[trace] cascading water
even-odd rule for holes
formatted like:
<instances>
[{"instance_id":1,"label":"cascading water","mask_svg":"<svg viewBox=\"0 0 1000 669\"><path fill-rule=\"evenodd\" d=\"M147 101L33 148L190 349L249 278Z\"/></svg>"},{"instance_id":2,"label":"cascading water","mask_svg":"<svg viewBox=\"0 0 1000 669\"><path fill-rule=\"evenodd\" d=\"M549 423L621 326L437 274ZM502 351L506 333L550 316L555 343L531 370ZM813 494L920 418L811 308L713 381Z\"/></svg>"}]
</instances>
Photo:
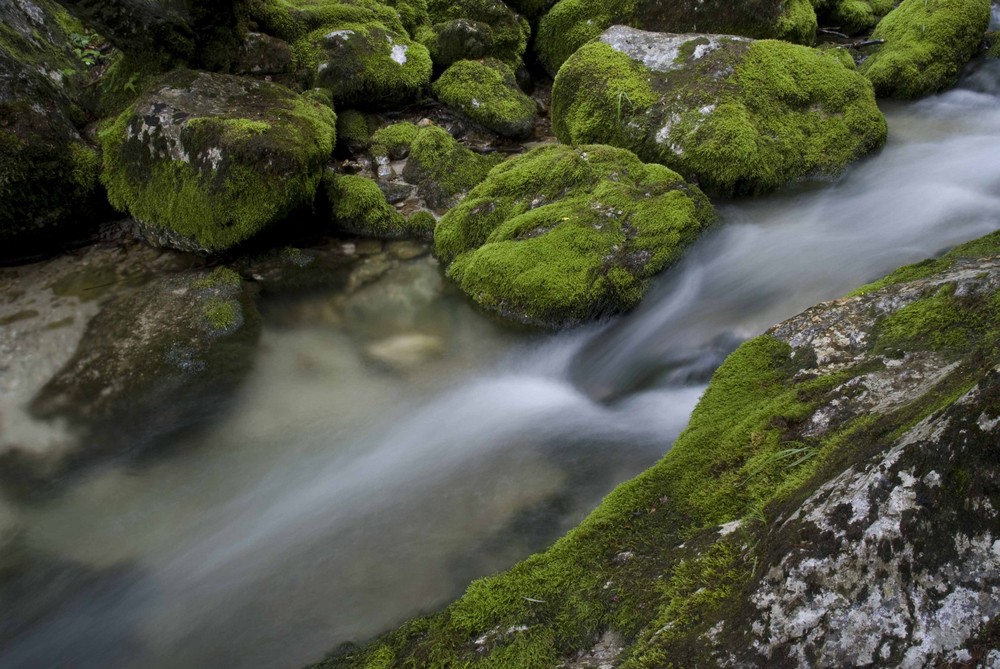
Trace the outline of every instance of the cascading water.
<instances>
[{"instance_id":1,"label":"cascading water","mask_svg":"<svg viewBox=\"0 0 1000 669\"><path fill-rule=\"evenodd\" d=\"M636 313L608 324L529 342L499 332L455 299L446 322L454 334L435 374L397 377L374 372L359 362L356 343L315 328L294 332L271 327L265 333L265 349L236 409L206 435L166 458L139 466L107 468L76 482L58 498L23 507L31 547L57 558L45 584L23 582L23 607L6 612L0 631L0 667L296 667L343 641L362 640L409 616L441 605L477 575L500 569L550 541L582 517L613 485L655 462L681 430L710 372L737 342L816 302L835 297L877 275L1000 227L1000 63L990 62L970 73L963 88L919 103L887 106L891 139L885 150L854 168L838 183L721 207L724 223L666 275Z\"/></svg>"}]
</instances>

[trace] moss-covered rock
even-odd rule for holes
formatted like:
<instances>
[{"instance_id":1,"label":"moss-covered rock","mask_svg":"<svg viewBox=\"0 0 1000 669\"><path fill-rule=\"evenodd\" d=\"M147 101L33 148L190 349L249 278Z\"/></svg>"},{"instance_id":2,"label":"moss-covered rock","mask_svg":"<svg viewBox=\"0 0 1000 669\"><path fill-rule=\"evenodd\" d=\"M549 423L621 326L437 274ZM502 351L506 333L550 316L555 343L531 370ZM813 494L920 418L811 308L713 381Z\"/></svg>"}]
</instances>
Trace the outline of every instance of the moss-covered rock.
<instances>
[{"instance_id":1,"label":"moss-covered rock","mask_svg":"<svg viewBox=\"0 0 1000 669\"><path fill-rule=\"evenodd\" d=\"M486 59L481 61L464 60L457 62L447 69L435 83L433 89L438 99L470 120L501 135L509 137L526 137L531 134L537 117L536 103L519 89L514 71L504 63L496 59Z\"/></svg>"},{"instance_id":2,"label":"moss-covered rock","mask_svg":"<svg viewBox=\"0 0 1000 669\"><path fill-rule=\"evenodd\" d=\"M281 220L294 209L311 204L324 167L334 147L336 117L330 108L302 97L281 86L251 79L181 70L165 76L101 134L104 150L104 181L113 206L128 212L148 230L150 238L181 249L213 252L227 249L248 239L266 227Z\"/></svg>"},{"instance_id":3,"label":"moss-covered rock","mask_svg":"<svg viewBox=\"0 0 1000 669\"><path fill-rule=\"evenodd\" d=\"M368 118L364 113L357 110L345 110L337 114L337 141L341 151L352 154L360 152L368 146L372 133Z\"/></svg>"},{"instance_id":4,"label":"moss-covered rock","mask_svg":"<svg viewBox=\"0 0 1000 669\"><path fill-rule=\"evenodd\" d=\"M261 0L252 9L251 16L263 30L291 42L295 55L295 64L306 87L318 86L330 89L336 104L364 108L391 106L416 98L430 83L432 67L427 48L412 39L405 26L408 21L421 21L421 3L402 3L398 8L371 0L344 2L337 0Z\"/></svg>"},{"instance_id":5,"label":"moss-covered rock","mask_svg":"<svg viewBox=\"0 0 1000 669\"><path fill-rule=\"evenodd\" d=\"M434 229L427 230L426 221L419 218L406 218L387 202L384 194L377 183L363 176L342 174L327 171L323 181L326 198L330 206L330 220L338 230L383 239L417 238L430 239Z\"/></svg>"},{"instance_id":6,"label":"moss-covered rock","mask_svg":"<svg viewBox=\"0 0 1000 669\"><path fill-rule=\"evenodd\" d=\"M79 447L67 456L61 468L47 468L50 476L83 462L153 446L158 438L197 425L211 417L251 368L260 323L254 303L254 293L235 271L225 268L172 274L152 281L135 292L112 299L89 324L73 357L41 390L30 405L37 418L66 421L79 435Z\"/></svg>"},{"instance_id":7,"label":"moss-covered rock","mask_svg":"<svg viewBox=\"0 0 1000 669\"><path fill-rule=\"evenodd\" d=\"M431 49L435 64L443 67L461 59L473 59L491 56L515 66L519 65L525 52L530 34L530 27L526 19L513 11L502 0L462 0L458 2L447 2L443 0L429 0L428 4L432 25L431 32L426 35L425 42Z\"/></svg>"},{"instance_id":8,"label":"moss-covered rock","mask_svg":"<svg viewBox=\"0 0 1000 669\"><path fill-rule=\"evenodd\" d=\"M714 211L705 196L672 171L661 166L644 164L629 151L603 146L572 147L554 145L537 148L498 167L457 207L441 218L435 231L435 251L447 268L447 275L481 306L514 321L558 327L633 307L645 293L650 277L676 261L685 249L714 219Z\"/></svg>"},{"instance_id":9,"label":"moss-covered rock","mask_svg":"<svg viewBox=\"0 0 1000 669\"><path fill-rule=\"evenodd\" d=\"M995 544L1000 475L995 448L1000 435L1000 328L1000 247L996 233L984 243L957 249L927 274L927 263L897 273L898 280L867 288L860 295L819 305L739 347L719 368L674 448L654 467L614 490L586 520L554 545L502 574L473 582L462 598L436 615L415 619L363 648L345 648L318 667L433 666L504 667L594 666L576 662L593 656L622 669L711 666L941 666L964 657L963 648L981 646L982 633L1000 613L1000 559ZM940 298L944 288L958 318L934 319L912 329L961 334L967 342L961 349L939 348L933 339L911 338L903 361L881 348L886 325L913 311Z\"/></svg>"},{"instance_id":10,"label":"moss-covered rock","mask_svg":"<svg viewBox=\"0 0 1000 669\"><path fill-rule=\"evenodd\" d=\"M957 82L963 67L978 50L990 19L990 3L986 0L904 0L900 5L880 21L871 38L885 40L885 44L875 47L875 51L860 64L859 71L872 81L876 92L880 96L903 98L918 98L949 88Z\"/></svg>"},{"instance_id":11,"label":"moss-covered rock","mask_svg":"<svg viewBox=\"0 0 1000 669\"><path fill-rule=\"evenodd\" d=\"M578 51L561 69L554 84L551 116L554 131L561 141L576 144L601 142L630 149L646 161L662 163L717 194L749 194L770 191L794 180L838 174L849 163L882 145L888 130L869 83L834 54L775 40L753 40L733 36L655 34L616 25Z\"/></svg>"},{"instance_id":12,"label":"moss-covered rock","mask_svg":"<svg viewBox=\"0 0 1000 669\"><path fill-rule=\"evenodd\" d=\"M835 26L839 32L853 35L865 32L875 27L879 20L891 11L896 4L892 0L812 0L820 23L825 26Z\"/></svg>"},{"instance_id":13,"label":"moss-covered rock","mask_svg":"<svg viewBox=\"0 0 1000 669\"><path fill-rule=\"evenodd\" d=\"M445 210L457 204L465 194L485 178L490 169L503 161L504 157L498 154L477 154L462 145L444 129L433 125L421 127L409 122L402 122L382 128L373 134L369 151L376 166L379 182L385 188L392 186L398 177L415 189L428 207L440 211ZM398 175L389 162L405 160L399 169Z\"/></svg>"},{"instance_id":14,"label":"moss-covered rock","mask_svg":"<svg viewBox=\"0 0 1000 669\"><path fill-rule=\"evenodd\" d=\"M539 25L536 46L539 58L553 76L568 58L587 42L599 36L608 28L617 24L654 32L683 33L693 32L735 35L757 38L774 38L806 45L813 44L817 24L814 10L809 0L754 0L746 2L732 2L728 0L613 0L560 0L542 19Z\"/></svg>"},{"instance_id":15,"label":"moss-covered rock","mask_svg":"<svg viewBox=\"0 0 1000 669\"><path fill-rule=\"evenodd\" d=\"M63 12L47 2L35 3L0 3L0 257L9 258L47 247L52 251L61 237L80 229L101 211L101 198L97 181L99 158L95 150L82 139L76 128L83 120L83 113L74 101L84 65L75 55L58 19Z\"/></svg>"}]
</instances>

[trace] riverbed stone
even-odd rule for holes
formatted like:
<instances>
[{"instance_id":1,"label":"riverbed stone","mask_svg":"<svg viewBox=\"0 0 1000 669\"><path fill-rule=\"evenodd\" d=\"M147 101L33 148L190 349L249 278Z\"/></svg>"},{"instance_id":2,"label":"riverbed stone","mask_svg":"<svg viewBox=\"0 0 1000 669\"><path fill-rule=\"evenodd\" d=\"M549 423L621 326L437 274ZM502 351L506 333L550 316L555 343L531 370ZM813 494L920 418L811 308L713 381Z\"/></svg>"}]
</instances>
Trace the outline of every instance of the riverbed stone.
<instances>
[{"instance_id":1,"label":"riverbed stone","mask_svg":"<svg viewBox=\"0 0 1000 669\"><path fill-rule=\"evenodd\" d=\"M446 267L447 275L481 307L513 321L552 327L563 326L631 308L642 298L652 276L678 260L686 246L715 220L714 209L702 193L664 166L644 164L629 151L607 146L578 146L551 145L540 147L494 168L483 182L439 221L435 231L435 251Z\"/></svg>"},{"instance_id":2,"label":"riverbed stone","mask_svg":"<svg viewBox=\"0 0 1000 669\"><path fill-rule=\"evenodd\" d=\"M719 35L651 33L617 25L575 53L561 68L553 86L551 114L554 132L561 141L572 144L605 143L630 149L646 162L658 162L695 181L708 192L723 195L761 194L798 180L837 176L846 165L884 144L888 130L868 81L833 53L778 41Z\"/></svg>"},{"instance_id":3,"label":"riverbed stone","mask_svg":"<svg viewBox=\"0 0 1000 669\"><path fill-rule=\"evenodd\" d=\"M872 40L885 40L884 44L873 46L859 68L860 72L871 80L878 95L905 99L923 97L952 87L958 80L964 66L978 51L990 21L990 3L986 0L936 0L932 3L921 0L904 0L899 6L881 20L872 35Z\"/></svg>"},{"instance_id":4,"label":"riverbed stone","mask_svg":"<svg viewBox=\"0 0 1000 669\"><path fill-rule=\"evenodd\" d=\"M368 666L387 656L398 662L431 656L446 665L475 659L519 666L569 666L609 645L612 666L651 669L672 665L729 667L968 666L996 653L1000 602L1000 466L995 455L1000 431L1000 334L995 316L1000 300L1000 233L994 233L936 259L906 267L843 298L820 304L743 344L718 369L674 448L655 466L614 490L586 520L547 550L501 574L474 581L461 598L438 614L415 619L362 648L352 647L318 664L325 669Z\"/></svg>"},{"instance_id":5,"label":"riverbed stone","mask_svg":"<svg viewBox=\"0 0 1000 669\"><path fill-rule=\"evenodd\" d=\"M165 76L101 133L104 155L103 181L113 206L132 215L146 230L148 240L183 250L215 253L246 241L264 229L284 220L294 210L311 204L335 140L335 115L329 107L281 86L254 79L180 69Z\"/></svg>"},{"instance_id":6,"label":"riverbed stone","mask_svg":"<svg viewBox=\"0 0 1000 669\"><path fill-rule=\"evenodd\" d=\"M706 33L735 35L756 38L773 38L806 45L813 44L817 25L816 16L810 0L757 0L736 3L725 0L688 0L667 2L663 0L633 0L626 2L607 2L603 0L560 0L540 21L536 42L538 57L553 77L567 59L588 41L598 37L613 25L626 25L646 31L673 33Z\"/></svg>"},{"instance_id":7,"label":"riverbed stone","mask_svg":"<svg viewBox=\"0 0 1000 669\"><path fill-rule=\"evenodd\" d=\"M72 357L41 389L29 405L35 418L67 425L76 437L76 448L65 454L59 467L47 467L48 474L99 458L137 452L157 445L165 436L196 427L219 412L232 392L252 366L260 322L254 302L254 291L235 271L222 267L212 270L191 271L157 278L133 293L111 299L88 324ZM26 452L20 465L28 472L33 463Z\"/></svg>"}]
</instances>

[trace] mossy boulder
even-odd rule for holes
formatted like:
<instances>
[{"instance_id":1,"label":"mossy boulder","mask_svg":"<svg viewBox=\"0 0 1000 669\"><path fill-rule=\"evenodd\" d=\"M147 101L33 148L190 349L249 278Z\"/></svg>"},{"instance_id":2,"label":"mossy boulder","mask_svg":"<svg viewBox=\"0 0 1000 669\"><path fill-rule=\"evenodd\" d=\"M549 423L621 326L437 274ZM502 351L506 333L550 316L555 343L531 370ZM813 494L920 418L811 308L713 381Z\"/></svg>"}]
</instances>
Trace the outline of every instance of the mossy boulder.
<instances>
[{"instance_id":1,"label":"mossy boulder","mask_svg":"<svg viewBox=\"0 0 1000 669\"><path fill-rule=\"evenodd\" d=\"M435 231L435 249L450 278L481 306L514 321L547 326L562 326L632 308L642 298L651 277L677 260L687 246L714 221L714 210L703 194L666 167L642 163L633 153L612 147L551 145L538 148L494 168L484 182L471 191L467 198L440 220Z\"/></svg>"},{"instance_id":2,"label":"mossy boulder","mask_svg":"<svg viewBox=\"0 0 1000 669\"><path fill-rule=\"evenodd\" d=\"M78 434L78 448L67 456L63 469L100 458L157 445L163 436L198 425L212 417L251 368L260 327L252 287L242 281L239 274L228 268L182 272L156 279L136 291L109 300L88 325L73 357L39 392L30 405L32 413L40 419L65 421Z\"/></svg>"},{"instance_id":3,"label":"mossy boulder","mask_svg":"<svg viewBox=\"0 0 1000 669\"><path fill-rule=\"evenodd\" d=\"M84 64L74 55L67 36L57 20L61 11L46 2L35 3L0 3L0 257L9 258L37 251L54 250L61 239L80 230L101 212L101 199L97 179L99 160L97 152L82 139L76 127L85 119L75 100Z\"/></svg>"},{"instance_id":4,"label":"mossy boulder","mask_svg":"<svg viewBox=\"0 0 1000 669\"><path fill-rule=\"evenodd\" d=\"M880 22L872 35L873 39L885 39L885 44L875 47L875 51L860 64L859 71L873 83L877 95L900 98L916 98L932 94L951 87L958 81L963 67L978 51L990 20L990 4L988 0L905 0Z\"/></svg>"},{"instance_id":5,"label":"mossy boulder","mask_svg":"<svg viewBox=\"0 0 1000 669\"><path fill-rule=\"evenodd\" d=\"M532 133L537 116L537 107L534 101L519 89L514 71L508 65L496 59L486 59L481 61L461 60L449 67L434 84L433 89L438 99L470 120L503 136L517 138L527 137Z\"/></svg>"},{"instance_id":6,"label":"mossy boulder","mask_svg":"<svg viewBox=\"0 0 1000 669\"><path fill-rule=\"evenodd\" d=\"M553 87L551 116L555 134L561 141L574 144L605 143L630 149L646 162L659 162L698 182L707 191L728 196L768 192L796 180L837 175L847 164L883 145L888 130L869 82L834 54L775 40L754 40L734 36L650 33L617 25L578 51L561 69Z\"/></svg>"},{"instance_id":7,"label":"mossy boulder","mask_svg":"<svg viewBox=\"0 0 1000 669\"><path fill-rule=\"evenodd\" d=\"M400 8L369 0L357 0L349 3L336 0L261 0L252 7L251 16L262 30L291 43L295 57L295 66L305 87L319 86L330 90L337 105L367 108L393 106L416 98L430 83L432 68L430 56L425 46L413 40L405 25L409 21L423 21L416 3L401 3Z\"/></svg>"},{"instance_id":8,"label":"mossy boulder","mask_svg":"<svg viewBox=\"0 0 1000 669\"><path fill-rule=\"evenodd\" d=\"M1000 615L1000 567L996 531L1000 476L995 446L1000 438L1000 237L996 233L982 243L965 246L943 258L909 268L850 297L821 304L741 345L718 370L674 447L654 467L614 490L580 525L549 548L501 574L474 581L460 599L436 615L414 619L363 648L351 647L316 665L324 669L383 666L584 667L602 662L625 669L660 669L664 667L945 666L986 655ZM963 339L962 347L938 346L941 340ZM906 349L895 333L904 322Z\"/></svg>"},{"instance_id":9,"label":"mossy boulder","mask_svg":"<svg viewBox=\"0 0 1000 669\"><path fill-rule=\"evenodd\" d=\"M101 133L104 152L104 180L112 205L129 213L147 230L149 239L184 250L215 252L233 247L287 216L296 208L310 205L335 141L335 116L331 109L278 85L247 78L182 70L166 75Z\"/></svg>"},{"instance_id":10,"label":"mossy boulder","mask_svg":"<svg viewBox=\"0 0 1000 669\"><path fill-rule=\"evenodd\" d=\"M862 33L875 27L879 20L891 11L896 4L892 0L812 0L819 22L825 26L835 26L839 32L854 35Z\"/></svg>"},{"instance_id":11,"label":"mossy boulder","mask_svg":"<svg viewBox=\"0 0 1000 669\"><path fill-rule=\"evenodd\" d=\"M373 161L377 166L379 182L386 188L398 176L407 184L414 186L419 196L431 209L443 211L457 204L471 189L482 181L492 168L504 160L501 154L478 154L465 147L444 129L433 125L421 127L405 121L379 130L372 136L370 151ZM390 161L404 161L397 175Z\"/></svg>"},{"instance_id":12,"label":"mossy boulder","mask_svg":"<svg viewBox=\"0 0 1000 669\"><path fill-rule=\"evenodd\" d=\"M728 34L756 38L773 38L806 45L813 44L817 24L815 12L809 0L752 0L745 2L722 0L560 0L540 21L536 42L539 59L553 76L565 61L582 46L614 25L626 25L651 32Z\"/></svg>"},{"instance_id":13,"label":"mossy boulder","mask_svg":"<svg viewBox=\"0 0 1000 669\"><path fill-rule=\"evenodd\" d=\"M364 150L370 141L372 132L368 116L358 110L351 109L342 111L337 114L337 142L340 151L351 154L357 153Z\"/></svg>"},{"instance_id":14,"label":"mossy boulder","mask_svg":"<svg viewBox=\"0 0 1000 669\"><path fill-rule=\"evenodd\" d=\"M330 220L338 230L355 234L383 239L396 239L409 238L430 239L433 234L434 218L430 217L430 226L424 217L415 216L405 217L387 202L383 192L375 181L359 175L339 174L328 170L323 181L325 195L330 207Z\"/></svg>"},{"instance_id":15,"label":"mossy boulder","mask_svg":"<svg viewBox=\"0 0 1000 669\"><path fill-rule=\"evenodd\" d=\"M442 0L429 0L428 5L432 24L431 31L425 34L424 42L430 47L436 66L445 67L458 60L482 58L492 56L516 67L521 63L531 32L528 22L500 0L462 0L458 2L446 2Z\"/></svg>"}]
</instances>

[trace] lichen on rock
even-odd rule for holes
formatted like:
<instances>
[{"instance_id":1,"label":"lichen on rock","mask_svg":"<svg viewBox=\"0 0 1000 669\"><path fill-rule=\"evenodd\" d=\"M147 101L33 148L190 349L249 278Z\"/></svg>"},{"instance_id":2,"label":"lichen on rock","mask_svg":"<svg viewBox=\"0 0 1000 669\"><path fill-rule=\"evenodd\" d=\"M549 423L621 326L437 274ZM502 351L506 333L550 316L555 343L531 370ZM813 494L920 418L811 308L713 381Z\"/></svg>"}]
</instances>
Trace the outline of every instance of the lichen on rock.
<instances>
[{"instance_id":1,"label":"lichen on rock","mask_svg":"<svg viewBox=\"0 0 1000 669\"><path fill-rule=\"evenodd\" d=\"M484 182L472 190L464 201L441 218L435 231L436 253L446 266L448 275L479 305L514 321L550 326L561 326L631 308L640 300L652 276L678 259L684 250L714 219L714 212L706 197L675 173L658 165L645 165L630 152L605 146L570 147L555 145L537 148L492 170Z\"/></svg>"},{"instance_id":2,"label":"lichen on rock","mask_svg":"<svg viewBox=\"0 0 1000 669\"><path fill-rule=\"evenodd\" d=\"M769 192L795 180L836 176L849 163L883 144L888 130L868 82L834 54L778 41L715 35L650 33L616 25L572 56L562 67L553 86L552 128L561 141L576 144L600 142L631 149L645 161L663 163L711 192L728 196Z\"/></svg>"},{"instance_id":3,"label":"lichen on rock","mask_svg":"<svg viewBox=\"0 0 1000 669\"><path fill-rule=\"evenodd\" d=\"M225 75L180 70L165 76L100 134L104 150L104 180L111 203L150 229L150 235L183 250L216 252L244 242L268 226L280 221L297 207L310 205L335 141L335 116L331 109L276 84Z\"/></svg>"}]
</instances>

